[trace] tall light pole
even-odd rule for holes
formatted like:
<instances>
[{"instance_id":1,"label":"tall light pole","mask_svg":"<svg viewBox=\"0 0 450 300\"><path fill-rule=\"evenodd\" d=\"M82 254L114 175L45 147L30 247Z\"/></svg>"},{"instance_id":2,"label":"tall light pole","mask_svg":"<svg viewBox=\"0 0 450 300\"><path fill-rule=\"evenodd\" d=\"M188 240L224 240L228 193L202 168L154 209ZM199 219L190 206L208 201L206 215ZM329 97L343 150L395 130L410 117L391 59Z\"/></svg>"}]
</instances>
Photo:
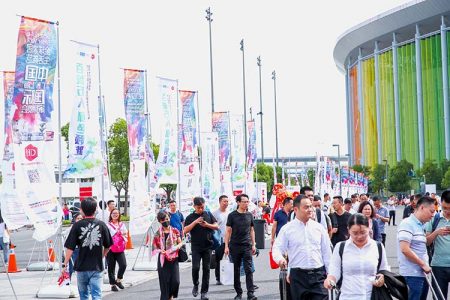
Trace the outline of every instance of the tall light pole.
<instances>
[{"instance_id":1,"label":"tall light pole","mask_svg":"<svg viewBox=\"0 0 450 300\"><path fill-rule=\"evenodd\" d=\"M385 164L385 181L384 179L385 185L385 194L387 194L387 190L388 174L388 163L387 159L383 159L383 161Z\"/></svg>"},{"instance_id":2,"label":"tall light pole","mask_svg":"<svg viewBox=\"0 0 450 300\"><path fill-rule=\"evenodd\" d=\"M209 31L210 51L210 70L211 76L210 74L211 82L211 107L213 113L214 111L214 97L213 78L213 68L212 49L212 40L211 27L211 23L213 20L211 17L213 13L211 11L209 6L207 10L206 8L206 19L208 20L209 24Z\"/></svg>"},{"instance_id":3,"label":"tall light pole","mask_svg":"<svg viewBox=\"0 0 450 300\"><path fill-rule=\"evenodd\" d=\"M334 144L331 146L336 147L337 147L338 153L338 161L339 177L339 185L340 195L342 195L342 191L341 174L341 169L340 152L340 145L338 144Z\"/></svg>"},{"instance_id":4,"label":"tall light pole","mask_svg":"<svg viewBox=\"0 0 450 300\"><path fill-rule=\"evenodd\" d=\"M278 148L278 136L277 117L277 107L276 88L276 74L275 69L272 73L272 77L274 84L274 97L275 115L275 134L276 158L276 166L278 166L279 155Z\"/></svg>"},{"instance_id":5,"label":"tall light pole","mask_svg":"<svg viewBox=\"0 0 450 300\"><path fill-rule=\"evenodd\" d=\"M243 79L243 90L244 110L244 131L245 147L245 151L247 154L248 148L247 150L248 144L247 146L248 141L247 134L247 113L246 98L246 94L245 67L245 56L244 43L244 39L241 39L240 45L240 49L242 52L242 59Z\"/></svg>"},{"instance_id":6,"label":"tall light pole","mask_svg":"<svg viewBox=\"0 0 450 300\"><path fill-rule=\"evenodd\" d=\"M259 68L259 77L260 95L260 112L257 114L260 115L260 119L261 125L260 129L261 135L261 158L263 163L264 161L264 152L263 125L263 117L262 98L262 91L261 72L261 59L259 55L257 58L257 64Z\"/></svg>"}]
</instances>

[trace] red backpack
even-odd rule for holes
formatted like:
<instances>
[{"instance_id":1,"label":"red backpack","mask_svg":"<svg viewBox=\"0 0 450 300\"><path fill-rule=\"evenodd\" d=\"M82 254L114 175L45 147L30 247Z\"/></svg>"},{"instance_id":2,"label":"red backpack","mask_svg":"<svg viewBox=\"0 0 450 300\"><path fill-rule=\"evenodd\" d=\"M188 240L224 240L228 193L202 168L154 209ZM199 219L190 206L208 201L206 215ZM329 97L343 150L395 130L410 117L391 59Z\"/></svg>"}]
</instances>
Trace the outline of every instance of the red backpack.
<instances>
[{"instance_id":1,"label":"red backpack","mask_svg":"<svg viewBox=\"0 0 450 300\"><path fill-rule=\"evenodd\" d=\"M116 229L116 232L113 237L112 235L113 244L110 248L110 251L114 253L120 253L125 251L126 245L125 240L122 235L121 230L120 230L123 224L121 223L120 223L118 228L116 228L111 222L110 225L111 226L115 229Z\"/></svg>"}]
</instances>

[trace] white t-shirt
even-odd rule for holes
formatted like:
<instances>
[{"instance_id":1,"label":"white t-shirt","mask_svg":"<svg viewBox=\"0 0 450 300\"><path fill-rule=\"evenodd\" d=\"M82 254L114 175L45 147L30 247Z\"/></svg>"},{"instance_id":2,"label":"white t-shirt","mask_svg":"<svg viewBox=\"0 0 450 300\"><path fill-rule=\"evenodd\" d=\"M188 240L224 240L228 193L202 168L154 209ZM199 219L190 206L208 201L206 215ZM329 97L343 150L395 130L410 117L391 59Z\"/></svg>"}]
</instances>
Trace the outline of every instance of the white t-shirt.
<instances>
[{"instance_id":1,"label":"white t-shirt","mask_svg":"<svg viewBox=\"0 0 450 300\"><path fill-rule=\"evenodd\" d=\"M229 212L227 209L225 212L220 211L220 209L217 209L217 210L213 212L213 216L216 218L221 234L222 239L224 239L226 230L226 225Z\"/></svg>"},{"instance_id":2,"label":"white t-shirt","mask_svg":"<svg viewBox=\"0 0 450 300\"><path fill-rule=\"evenodd\" d=\"M0 223L0 237L2 238L4 235L5 230L6 226L5 223Z\"/></svg>"}]
</instances>

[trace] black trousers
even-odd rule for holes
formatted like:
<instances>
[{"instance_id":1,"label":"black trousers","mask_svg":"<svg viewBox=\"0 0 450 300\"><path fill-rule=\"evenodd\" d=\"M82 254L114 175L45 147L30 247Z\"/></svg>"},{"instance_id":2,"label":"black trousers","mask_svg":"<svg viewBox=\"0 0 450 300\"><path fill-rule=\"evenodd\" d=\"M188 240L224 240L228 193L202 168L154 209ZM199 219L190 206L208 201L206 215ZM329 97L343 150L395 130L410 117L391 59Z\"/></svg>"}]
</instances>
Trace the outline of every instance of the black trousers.
<instances>
[{"instance_id":1,"label":"black trousers","mask_svg":"<svg viewBox=\"0 0 450 300\"><path fill-rule=\"evenodd\" d=\"M450 280L450 267L438 267L432 266L432 270L436 278L437 283L439 286L445 298L448 299L448 287ZM434 280L433 281L433 286L434 286L437 293L436 284Z\"/></svg>"},{"instance_id":2,"label":"black trousers","mask_svg":"<svg viewBox=\"0 0 450 300\"><path fill-rule=\"evenodd\" d=\"M396 212L395 210L391 210L390 212L389 210L389 223L387 224L391 225L391 219L393 220L393 224L394 226L396 225L395 222Z\"/></svg>"},{"instance_id":3,"label":"black trousers","mask_svg":"<svg viewBox=\"0 0 450 300\"><path fill-rule=\"evenodd\" d=\"M220 281L220 261L223 259L224 253L225 244L223 243L222 243L219 248L215 250L215 263L216 261L215 273L216 281Z\"/></svg>"},{"instance_id":4,"label":"black trousers","mask_svg":"<svg viewBox=\"0 0 450 300\"><path fill-rule=\"evenodd\" d=\"M385 246L386 237L386 233L381 233L382 241L383 246Z\"/></svg>"},{"instance_id":5,"label":"black trousers","mask_svg":"<svg viewBox=\"0 0 450 300\"><path fill-rule=\"evenodd\" d=\"M172 262L165 260L163 266L161 266L160 259L158 255L158 260L157 267L159 279L160 290L161 290L160 300L168 300L172 297L177 298L179 289L180 282L179 265L177 258Z\"/></svg>"},{"instance_id":6,"label":"black trousers","mask_svg":"<svg viewBox=\"0 0 450 300\"><path fill-rule=\"evenodd\" d=\"M192 249L192 279L195 286L199 286L199 281L200 261L202 261L202 278L201 293L207 293L209 289L210 267L211 253L211 249L202 250L196 249Z\"/></svg>"},{"instance_id":7,"label":"black trousers","mask_svg":"<svg viewBox=\"0 0 450 300\"><path fill-rule=\"evenodd\" d=\"M292 268L290 271L290 277L291 295L293 300L323 300L328 299L328 292L323 285L326 278L326 272L324 267L319 268L307 270L298 268Z\"/></svg>"},{"instance_id":8,"label":"black trousers","mask_svg":"<svg viewBox=\"0 0 450 300\"><path fill-rule=\"evenodd\" d=\"M115 272L115 268L116 264L116 262L119 266L117 277L117 279L123 279L123 276L125 272L127 265L125 254L124 252L118 253L116 253L109 251L107 255L108 272L109 282L112 285L116 284Z\"/></svg>"},{"instance_id":9,"label":"black trousers","mask_svg":"<svg viewBox=\"0 0 450 300\"><path fill-rule=\"evenodd\" d=\"M254 291L253 275L252 270L252 250L251 246L236 246L230 245L230 253L231 259L234 265L234 289L238 295L242 295L243 291L241 286L240 277L240 273L241 263L243 262L246 279L246 286L248 295L253 295Z\"/></svg>"}]
</instances>

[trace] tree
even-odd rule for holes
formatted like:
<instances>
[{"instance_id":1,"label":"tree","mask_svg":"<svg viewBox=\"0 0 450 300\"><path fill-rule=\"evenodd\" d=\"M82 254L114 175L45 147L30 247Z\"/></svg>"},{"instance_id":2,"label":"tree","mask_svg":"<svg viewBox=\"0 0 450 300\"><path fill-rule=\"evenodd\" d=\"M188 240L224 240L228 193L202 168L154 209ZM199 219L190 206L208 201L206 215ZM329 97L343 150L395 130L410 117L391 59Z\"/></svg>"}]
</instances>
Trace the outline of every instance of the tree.
<instances>
[{"instance_id":1,"label":"tree","mask_svg":"<svg viewBox=\"0 0 450 300\"><path fill-rule=\"evenodd\" d=\"M436 184L436 187L439 191L441 188L441 184L443 175L442 171L438 166L433 160L427 159L424 163L421 169L418 170L418 176L422 178L425 174L425 179L426 183L429 183Z\"/></svg>"},{"instance_id":2,"label":"tree","mask_svg":"<svg viewBox=\"0 0 450 300\"><path fill-rule=\"evenodd\" d=\"M365 166L357 164L352 167L353 170L360 173L364 173L365 176L370 177L371 171L371 167L367 166Z\"/></svg>"},{"instance_id":3,"label":"tree","mask_svg":"<svg viewBox=\"0 0 450 300\"><path fill-rule=\"evenodd\" d=\"M128 180L130 163L129 156L129 149L127 133L127 125L125 120L119 117L110 127L109 135L108 139L109 153L111 176L111 182L117 191L119 204L120 202L120 197L122 189L124 190L124 214L127 215L128 205Z\"/></svg>"},{"instance_id":4,"label":"tree","mask_svg":"<svg viewBox=\"0 0 450 300\"><path fill-rule=\"evenodd\" d=\"M445 173L441 183L441 188L444 189L448 189L450 186L450 167Z\"/></svg>"},{"instance_id":5,"label":"tree","mask_svg":"<svg viewBox=\"0 0 450 300\"><path fill-rule=\"evenodd\" d=\"M61 134L64 139L66 143L66 147L68 150L69 146L68 142L69 140L69 122L67 123L63 126L61 128Z\"/></svg>"},{"instance_id":6,"label":"tree","mask_svg":"<svg viewBox=\"0 0 450 300\"><path fill-rule=\"evenodd\" d=\"M410 177L408 175L413 168L413 164L405 160L402 160L399 162L389 170L388 181L388 187L390 191L395 192L405 192L411 189Z\"/></svg>"},{"instance_id":7,"label":"tree","mask_svg":"<svg viewBox=\"0 0 450 300\"><path fill-rule=\"evenodd\" d=\"M380 191L384 189L386 186L385 176L386 170L384 165L376 164L373 168L372 170L370 179L371 179L370 185L372 192L380 193Z\"/></svg>"},{"instance_id":8,"label":"tree","mask_svg":"<svg viewBox=\"0 0 450 300\"><path fill-rule=\"evenodd\" d=\"M445 174L450 167L450 160L444 159L441 162L440 167L443 175L445 175Z\"/></svg>"},{"instance_id":9,"label":"tree","mask_svg":"<svg viewBox=\"0 0 450 300\"><path fill-rule=\"evenodd\" d=\"M267 190L271 192L273 185L274 181L273 180L273 170L272 166L267 165L263 163L257 163L257 169L254 175L255 182L265 182L267 185ZM280 182L281 180L281 175L280 177ZM278 177L277 175L277 179L278 181Z\"/></svg>"}]
</instances>

